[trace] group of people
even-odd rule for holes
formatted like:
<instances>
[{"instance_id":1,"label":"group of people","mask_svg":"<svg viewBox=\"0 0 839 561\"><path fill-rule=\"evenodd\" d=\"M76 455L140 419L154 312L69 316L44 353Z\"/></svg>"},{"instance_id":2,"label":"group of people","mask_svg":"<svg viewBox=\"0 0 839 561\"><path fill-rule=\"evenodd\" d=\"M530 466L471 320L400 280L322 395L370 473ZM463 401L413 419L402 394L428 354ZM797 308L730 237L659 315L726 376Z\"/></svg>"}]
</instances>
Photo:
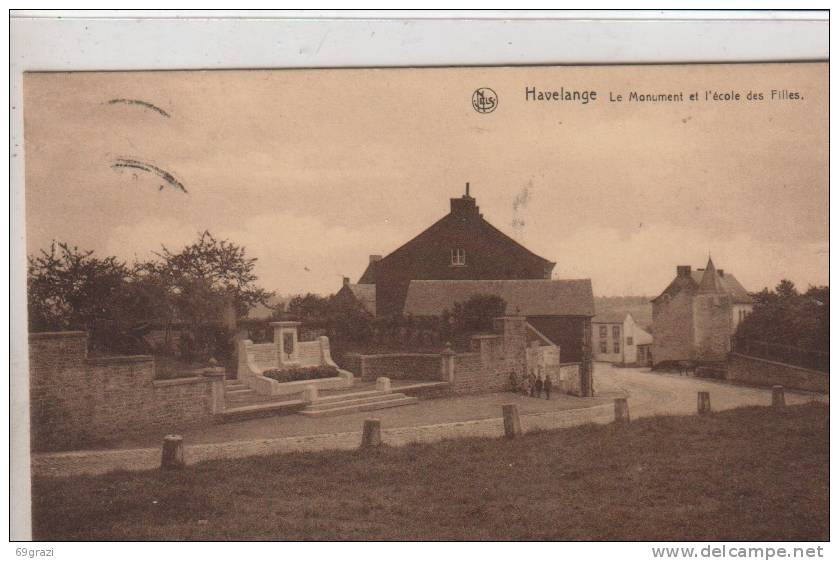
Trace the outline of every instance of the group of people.
<instances>
[{"instance_id":1,"label":"group of people","mask_svg":"<svg viewBox=\"0 0 839 561\"><path fill-rule=\"evenodd\" d=\"M546 374L543 379L542 372L536 373L532 371L520 381L515 371L510 372L511 391L520 393L534 397L541 398L544 390L545 399L550 399L551 391L553 387L553 382L550 375Z\"/></svg>"}]
</instances>

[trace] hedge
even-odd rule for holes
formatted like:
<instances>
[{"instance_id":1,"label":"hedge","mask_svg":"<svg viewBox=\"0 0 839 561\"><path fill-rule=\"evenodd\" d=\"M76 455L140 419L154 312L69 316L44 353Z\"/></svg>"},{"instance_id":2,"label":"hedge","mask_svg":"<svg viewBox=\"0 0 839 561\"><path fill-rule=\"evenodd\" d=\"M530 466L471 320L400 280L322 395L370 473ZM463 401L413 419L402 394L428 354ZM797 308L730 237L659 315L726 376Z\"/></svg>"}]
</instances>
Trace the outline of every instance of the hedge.
<instances>
[{"instance_id":1,"label":"hedge","mask_svg":"<svg viewBox=\"0 0 839 561\"><path fill-rule=\"evenodd\" d=\"M321 366L300 368L282 369L272 369L264 371L262 375L281 383L335 377L339 376L338 369L332 366L321 365Z\"/></svg>"}]
</instances>

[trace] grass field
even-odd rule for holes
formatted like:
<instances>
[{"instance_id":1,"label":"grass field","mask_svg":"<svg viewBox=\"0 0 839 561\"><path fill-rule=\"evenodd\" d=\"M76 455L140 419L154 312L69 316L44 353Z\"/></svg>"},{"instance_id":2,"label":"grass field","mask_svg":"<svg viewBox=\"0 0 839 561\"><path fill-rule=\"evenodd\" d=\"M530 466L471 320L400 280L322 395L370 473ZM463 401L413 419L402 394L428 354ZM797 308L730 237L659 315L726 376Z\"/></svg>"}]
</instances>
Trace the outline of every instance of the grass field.
<instances>
[{"instance_id":1,"label":"grass field","mask_svg":"<svg viewBox=\"0 0 839 561\"><path fill-rule=\"evenodd\" d=\"M297 540L774 540L828 540L828 406L810 403L779 412L767 407L745 408L706 416L643 418L625 426L588 426L526 435L519 439L469 439L369 451L304 453L208 462L177 472L119 472L102 476L33 479L33 523L35 540L252 539Z\"/></svg>"}]
</instances>

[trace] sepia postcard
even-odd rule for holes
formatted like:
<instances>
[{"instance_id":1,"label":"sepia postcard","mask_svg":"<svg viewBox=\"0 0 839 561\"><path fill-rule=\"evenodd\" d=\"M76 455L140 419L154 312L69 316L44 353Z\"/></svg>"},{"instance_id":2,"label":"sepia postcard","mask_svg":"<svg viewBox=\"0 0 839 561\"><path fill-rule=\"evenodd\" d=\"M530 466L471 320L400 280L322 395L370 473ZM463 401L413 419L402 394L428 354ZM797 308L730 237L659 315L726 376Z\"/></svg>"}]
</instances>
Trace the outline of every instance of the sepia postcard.
<instances>
[{"instance_id":1,"label":"sepia postcard","mask_svg":"<svg viewBox=\"0 0 839 561\"><path fill-rule=\"evenodd\" d=\"M828 62L775 63L586 65L74 72L26 72L23 81L32 539L40 541L272 540L277 541L728 541L720 557L735 556L738 542L821 542L829 540L829 349ZM823 548L804 544L787 557L820 557ZM661 549L657 557L689 556Z\"/></svg>"}]
</instances>

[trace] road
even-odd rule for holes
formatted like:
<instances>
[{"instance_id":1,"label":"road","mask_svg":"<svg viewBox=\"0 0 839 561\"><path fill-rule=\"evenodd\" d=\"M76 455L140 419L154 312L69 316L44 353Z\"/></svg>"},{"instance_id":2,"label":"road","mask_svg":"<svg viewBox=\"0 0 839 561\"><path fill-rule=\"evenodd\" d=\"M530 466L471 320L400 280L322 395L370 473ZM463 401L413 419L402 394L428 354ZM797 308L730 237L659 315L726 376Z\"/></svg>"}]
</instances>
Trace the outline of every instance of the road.
<instances>
[{"instance_id":1,"label":"road","mask_svg":"<svg viewBox=\"0 0 839 561\"><path fill-rule=\"evenodd\" d=\"M728 382L662 373L652 373L649 369L631 368L617 368L605 363L596 363L595 368L595 389L600 393L618 394L623 393L627 396L631 415L635 417L658 415L680 415L697 413L697 392L707 390L710 394L712 410L720 411L750 405L771 405L771 389L735 385ZM785 390L786 403L791 405L814 401L828 402L828 395L790 390Z\"/></svg>"},{"instance_id":2,"label":"road","mask_svg":"<svg viewBox=\"0 0 839 561\"><path fill-rule=\"evenodd\" d=\"M740 386L718 381L651 372L647 369L613 367L599 362L595 367L595 398L562 397L549 402L507 393L475 395L422 401L414 406L374 412L382 420L382 439L385 444L402 445L414 442L433 442L451 438L503 436L501 404L518 402L523 430L551 430L589 423L607 423L613 420L613 397L627 397L631 418L659 415L695 414L697 410L697 391L709 391L712 410L719 411L743 406L771 404L771 389ZM314 419L300 416L274 417L206 427L184 432L186 462L190 464L206 460L288 452L358 448L361 423L371 413L357 413L334 418ZM118 449L32 454L32 473L55 476L102 473L116 469L134 470L153 469L160 463L159 437L152 442L125 443ZM828 395L786 390L786 403L792 405L815 401L828 402Z\"/></svg>"}]
</instances>

